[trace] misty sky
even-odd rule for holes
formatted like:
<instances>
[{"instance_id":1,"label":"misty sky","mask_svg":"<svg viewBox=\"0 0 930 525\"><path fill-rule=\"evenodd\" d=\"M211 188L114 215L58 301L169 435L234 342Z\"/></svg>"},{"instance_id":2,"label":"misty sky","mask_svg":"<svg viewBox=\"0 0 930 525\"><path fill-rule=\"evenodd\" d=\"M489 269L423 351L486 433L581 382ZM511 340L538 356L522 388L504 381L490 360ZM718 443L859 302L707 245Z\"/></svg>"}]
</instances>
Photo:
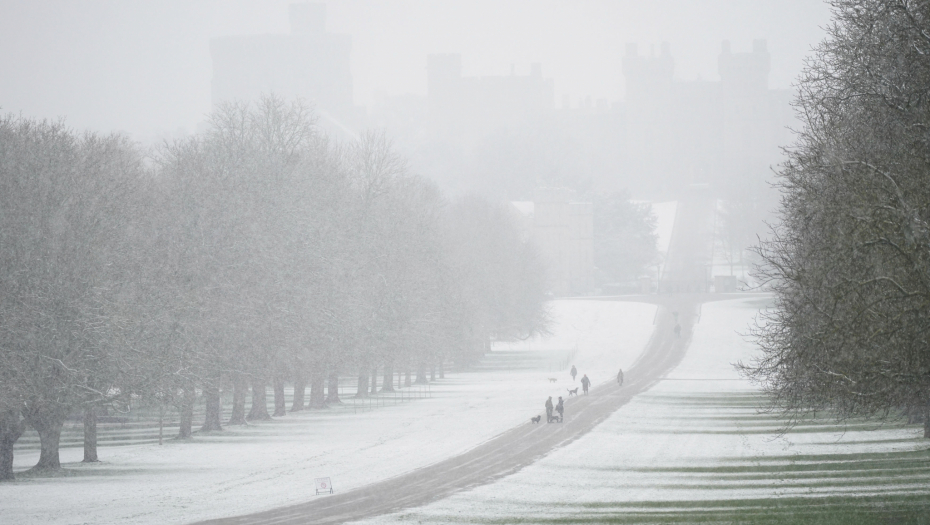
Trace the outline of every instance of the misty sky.
<instances>
[{"instance_id":1,"label":"misty sky","mask_svg":"<svg viewBox=\"0 0 930 525\"><path fill-rule=\"evenodd\" d=\"M638 42L642 54L667 39L676 59L677 78L716 80L716 60L722 39L731 39L734 51L749 51L753 38L766 38L772 58L771 87L789 87L810 48L824 37L821 27L829 21L829 8L818 0L440 0L342 0L328 2L328 31L350 34L353 39L353 69L356 104L370 105L378 94L426 93L426 54L445 52L462 52L465 75L508 74L513 63L518 74L527 74L531 62L542 62L544 76L554 79L557 106L566 93L575 105L580 97L622 99L620 62L625 42ZM153 1L111 0L0 0L0 108L33 117L65 116L73 127L125 131L142 140L184 129L192 132L210 107L211 63L208 44L210 37L239 34L288 33L287 0L165 0Z\"/></svg>"}]
</instances>

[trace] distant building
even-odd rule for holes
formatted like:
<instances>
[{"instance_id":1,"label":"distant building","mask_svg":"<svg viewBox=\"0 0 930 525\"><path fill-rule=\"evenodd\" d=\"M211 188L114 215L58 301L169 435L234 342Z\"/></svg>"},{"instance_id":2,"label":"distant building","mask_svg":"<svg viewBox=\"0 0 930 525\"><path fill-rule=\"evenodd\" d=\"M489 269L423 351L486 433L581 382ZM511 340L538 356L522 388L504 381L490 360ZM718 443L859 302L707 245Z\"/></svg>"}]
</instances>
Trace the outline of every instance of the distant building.
<instances>
[{"instance_id":1,"label":"distant building","mask_svg":"<svg viewBox=\"0 0 930 525\"><path fill-rule=\"evenodd\" d=\"M358 112L353 103L353 82L350 68L351 36L329 33L325 31L326 7L324 3L302 3L289 5L291 34L273 34L219 37L211 40L210 47L213 64L212 95L213 103L236 99L254 101L263 93L274 93L287 98L300 97L314 104L318 112L333 125L354 127L358 122Z\"/></svg>"},{"instance_id":2,"label":"distant building","mask_svg":"<svg viewBox=\"0 0 930 525\"><path fill-rule=\"evenodd\" d=\"M463 77L461 54L430 55L427 62L428 92L421 128L429 131L418 134L420 144L434 143L416 159L425 172L453 187L501 194L514 198L528 198L536 185L584 187L599 191L629 190L639 198L670 198L692 183L708 184L717 196L745 187L747 192L764 193L771 168L783 160L780 148L791 141L789 128L795 121L790 105L791 91L768 88L770 57L765 40L755 40L751 52L734 52L727 41L723 43L718 58L719 81L684 81L675 79L675 61L668 43L660 45L655 53L641 54L635 44L628 44L622 59L626 98L613 103L585 96L573 101L565 94L556 110L552 80L544 77L539 63L531 66L528 74L475 77ZM381 119L392 129L413 128L396 117ZM487 165L480 164L488 155L496 156Z\"/></svg>"},{"instance_id":3,"label":"distant building","mask_svg":"<svg viewBox=\"0 0 930 525\"><path fill-rule=\"evenodd\" d=\"M510 75L471 77L462 76L461 54L436 54L427 56L429 127L435 131L449 137L466 140L470 138L483 136L496 128L522 125L528 120L550 115L554 106L554 89L552 79L543 78L541 64L533 63L528 75L517 75L513 68Z\"/></svg>"},{"instance_id":4,"label":"distant building","mask_svg":"<svg viewBox=\"0 0 930 525\"><path fill-rule=\"evenodd\" d=\"M591 202L573 202L574 191L562 188L537 188L533 202L521 201L511 203L520 224L525 230L526 236L535 243L548 267L550 289L555 296L581 295L592 293L594 289L593 242L593 208Z\"/></svg>"},{"instance_id":5,"label":"distant building","mask_svg":"<svg viewBox=\"0 0 930 525\"><path fill-rule=\"evenodd\" d=\"M781 158L780 146L786 145L790 138L787 128L793 119L789 103L790 93L786 90L773 90L768 87L770 59L765 40L755 40L751 52L733 53L728 41L723 42L718 60L719 82L674 80L674 61L667 43L663 43L658 56L640 56L635 44L628 44L622 61L627 95L622 107L623 134L617 142L622 148L624 178L661 194L694 183L708 183L718 188L753 177L761 181Z\"/></svg>"}]
</instances>

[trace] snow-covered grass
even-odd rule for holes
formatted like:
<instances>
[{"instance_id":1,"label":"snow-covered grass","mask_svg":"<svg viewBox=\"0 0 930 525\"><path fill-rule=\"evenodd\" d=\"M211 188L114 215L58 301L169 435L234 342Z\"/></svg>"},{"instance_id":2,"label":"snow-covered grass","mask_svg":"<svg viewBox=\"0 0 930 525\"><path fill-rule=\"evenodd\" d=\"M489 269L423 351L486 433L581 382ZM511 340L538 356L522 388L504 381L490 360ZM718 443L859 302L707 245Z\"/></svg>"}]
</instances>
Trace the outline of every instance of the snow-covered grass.
<instances>
[{"instance_id":1,"label":"snow-covered grass","mask_svg":"<svg viewBox=\"0 0 930 525\"><path fill-rule=\"evenodd\" d=\"M489 523L680 522L710 521L851 523L881 507L904 522L930 502L930 453L918 427L898 425L877 426L860 422L843 427L826 420L809 421L781 436L781 422L770 414L757 412L759 393L736 373L731 363L750 358L754 348L742 336L761 304L759 299L705 304L685 360L651 391L637 397L588 434L517 473L489 485L458 494L425 507L360 522L366 525L393 523ZM869 508L855 505L861 502L873 505Z\"/></svg>"},{"instance_id":2,"label":"snow-covered grass","mask_svg":"<svg viewBox=\"0 0 930 525\"><path fill-rule=\"evenodd\" d=\"M552 337L513 344L499 344L474 371L449 373L431 386L432 397L357 413L350 406L292 414L274 421L242 427L228 427L223 432L196 435L194 441L100 447L101 464L81 464L82 448L63 448L61 458L69 475L50 478L20 477L16 482L0 484L0 523L98 523L147 524L178 523L263 510L313 499L313 477L330 476L337 492L359 487L462 453L541 412L547 395L563 395L572 381L567 371L573 363L596 383L611 380L618 367L629 367L647 344L656 308L652 305L583 300L562 300L551 303L555 324ZM35 450L17 450L14 468L21 473L38 459Z\"/></svg>"}]
</instances>

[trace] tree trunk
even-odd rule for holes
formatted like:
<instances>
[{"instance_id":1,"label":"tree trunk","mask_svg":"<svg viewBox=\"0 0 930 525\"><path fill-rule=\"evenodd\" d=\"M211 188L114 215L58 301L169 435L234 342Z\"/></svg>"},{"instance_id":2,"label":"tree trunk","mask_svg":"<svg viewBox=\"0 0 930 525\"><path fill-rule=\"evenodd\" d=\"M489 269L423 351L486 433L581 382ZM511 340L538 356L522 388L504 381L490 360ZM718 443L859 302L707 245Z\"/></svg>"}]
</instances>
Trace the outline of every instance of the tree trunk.
<instances>
[{"instance_id":1,"label":"tree trunk","mask_svg":"<svg viewBox=\"0 0 930 525\"><path fill-rule=\"evenodd\" d=\"M436 380L436 369L435 365L431 365L430 368L430 380L431 382Z\"/></svg>"},{"instance_id":2,"label":"tree trunk","mask_svg":"<svg viewBox=\"0 0 930 525\"><path fill-rule=\"evenodd\" d=\"M411 372L409 368L408 367L405 371L404 386L406 387L410 387L411 385Z\"/></svg>"},{"instance_id":3,"label":"tree trunk","mask_svg":"<svg viewBox=\"0 0 930 525\"><path fill-rule=\"evenodd\" d=\"M359 373L358 380L357 392L355 396L357 398L364 398L368 397L369 385L369 377L366 372L364 368L362 368Z\"/></svg>"},{"instance_id":4,"label":"tree trunk","mask_svg":"<svg viewBox=\"0 0 930 525\"><path fill-rule=\"evenodd\" d=\"M930 438L930 402L929 400L926 406L925 404L923 416L924 438Z\"/></svg>"},{"instance_id":5,"label":"tree trunk","mask_svg":"<svg viewBox=\"0 0 930 525\"><path fill-rule=\"evenodd\" d=\"M160 446L163 445L164 415L165 417L165 407L164 403L161 403L159 409L159 428L158 443Z\"/></svg>"},{"instance_id":6,"label":"tree trunk","mask_svg":"<svg viewBox=\"0 0 930 525\"><path fill-rule=\"evenodd\" d=\"M426 376L426 367L424 363L420 363L417 368L416 378L415 383L418 384L425 384L428 382Z\"/></svg>"},{"instance_id":7,"label":"tree trunk","mask_svg":"<svg viewBox=\"0 0 930 525\"><path fill-rule=\"evenodd\" d=\"M249 421L266 421L271 419L271 416L268 412L267 407L266 384L264 379L254 378L252 382L251 408L246 418Z\"/></svg>"},{"instance_id":8,"label":"tree trunk","mask_svg":"<svg viewBox=\"0 0 930 525\"><path fill-rule=\"evenodd\" d=\"M248 385L247 378L240 374L236 374L233 380L233 398L231 415L227 425L243 425L247 424L245 417L245 407L246 397L248 390Z\"/></svg>"},{"instance_id":9,"label":"tree trunk","mask_svg":"<svg viewBox=\"0 0 930 525\"><path fill-rule=\"evenodd\" d=\"M286 415L286 407L284 379L276 374L273 380L274 403L275 409L273 415L277 417Z\"/></svg>"},{"instance_id":10,"label":"tree trunk","mask_svg":"<svg viewBox=\"0 0 930 525\"><path fill-rule=\"evenodd\" d=\"M295 373L294 392L292 407L291 412L303 410L304 408L304 402L306 383L303 374L299 371Z\"/></svg>"},{"instance_id":11,"label":"tree trunk","mask_svg":"<svg viewBox=\"0 0 930 525\"><path fill-rule=\"evenodd\" d=\"M84 441L84 457L82 462L98 462L97 447L97 411L95 406L84 407L83 419Z\"/></svg>"},{"instance_id":12,"label":"tree trunk","mask_svg":"<svg viewBox=\"0 0 930 525\"><path fill-rule=\"evenodd\" d=\"M67 412L62 409L39 409L31 412L27 419L28 424L38 432L40 439L40 457L38 462L32 470L60 470L59 447L61 431Z\"/></svg>"},{"instance_id":13,"label":"tree trunk","mask_svg":"<svg viewBox=\"0 0 930 525\"><path fill-rule=\"evenodd\" d=\"M4 410L0 412L0 481L12 480L15 478L12 467L14 455L13 446L25 430L25 425L18 410Z\"/></svg>"},{"instance_id":14,"label":"tree trunk","mask_svg":"<svg viewBox=\"0 0 930 525\"><path fill-rule=\"evenodd\" d=\"M439 375L440 379L444 379L444 366L443 361L444 360L440 359L438 364L439 370Z\"/></svg>"},{"instance_id":15,"label":"tree trunk","mask_svg":"<svg viewBox=\"0 0 930 525\"><path fill-rule=\"evenodd\" d=\"M392 364L388 363L384 364L383 382L381 392L394 392L393 381L394 377Z\"/></svg>"},{"instance_id":16,"label":"tree trunk","mask_svg":"<svg viewBox=\"0 0 930 525\"><path fill-rule=\"evenodd\" d=\"M182 395L182 402L179 410L180 414L180 421L178 439L190 439L192 436L193 412L193 406L195 402L196 394L194 387L190 385L184 388Z\"/></svg>"},{"instance_id":17,"label":"tree trunk","mask_svg":"<svg viewBox=\"0 0 930 525\"><path fill-rule=\"evenodd\" d=\"M341 402L339 397L338 382L339 377L337 371L333 371L329 373L328 382L328 390L325 402L328 404L340 404Z\"/></svg>"},{"instance_id":18,"label":"tree trunk","mask_svg":"<svg viewBox=\"0 0 930 525\"><path fill-rule=\"evenodd\" d=\"M314 371L311 375L311 379L310 408L315 409L326 408L324 391L325 385L325 376L323 372L319 371Z\"/></svg>"},{"instance_id":19,"label":"tree trunk","mask_svg":"<svg viewBox=\"0 0 930 525\"><path fill-rule=\"evenodd\" d=\"M370 394L373 395L377 394L377 367L372 367L370 376Z\"/></svg>"},{"instance_id":20,"label":"tree trunk","mask_svg":"<svg viewBox=\"0 0 930 525\"><path fill-rule=\"evenodd\" d=\"M202 432L213 431L221 431L220 394L218 386L214 384L204 388L205 414L204 424L201 428Z\"/></svg>"}]
</instances>

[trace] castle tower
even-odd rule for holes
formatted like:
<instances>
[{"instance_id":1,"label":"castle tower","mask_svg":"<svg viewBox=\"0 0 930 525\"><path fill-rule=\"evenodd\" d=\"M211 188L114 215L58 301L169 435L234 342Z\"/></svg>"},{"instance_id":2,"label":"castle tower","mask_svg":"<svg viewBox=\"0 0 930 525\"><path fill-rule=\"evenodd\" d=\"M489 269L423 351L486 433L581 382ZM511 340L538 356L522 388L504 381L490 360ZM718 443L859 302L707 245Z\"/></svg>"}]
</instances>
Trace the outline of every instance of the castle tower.
<instances>
[{"instance_id":1,"label":"castle tower","mask_svg":"<svg viewBox=\"0 0 930 525\"><path fill-rule=\"evenodd\" d=\"M625 78L626 94L626 101L639 101L668 95L672 85L674 70L674 60L671 54L668 42L663 42L660 47L660 55L647 57L638 55L637 44L631 43L626 44L626 52L622 60L622 70Z\"/></svg>"},{"instance_id":2,"label":"castle tower","mask_svg":"<svg viewBox=\"0 0 930 525\"><path fill-rule=\"evenodd\" d=\"M725 89L744 92L753 91L764 91L768 89L768 78L770 70L770 56L767 50L767 40L754 40L752 53L732 53L729 41L723 41L718 59L718 71Z\"/></svg>"},{"instance_id":3,"label":"castle tower","mask_svg":"<svg viewBox=\"0 0 930 525\"><path fill-rule=\"evenodd\" d=\"M356 118L353 96L353 83L350 66L351 40L350 36L325 32L326 5L322 3L301 3L289 5L290 34L272 34L227 36L211 39L210 48L213 65L212 96L214 104L231 100L255 101L262 94L273 93L286 98L299 97L313 104L323 116L348 124Z\"/></svg>"}]
</instances>

